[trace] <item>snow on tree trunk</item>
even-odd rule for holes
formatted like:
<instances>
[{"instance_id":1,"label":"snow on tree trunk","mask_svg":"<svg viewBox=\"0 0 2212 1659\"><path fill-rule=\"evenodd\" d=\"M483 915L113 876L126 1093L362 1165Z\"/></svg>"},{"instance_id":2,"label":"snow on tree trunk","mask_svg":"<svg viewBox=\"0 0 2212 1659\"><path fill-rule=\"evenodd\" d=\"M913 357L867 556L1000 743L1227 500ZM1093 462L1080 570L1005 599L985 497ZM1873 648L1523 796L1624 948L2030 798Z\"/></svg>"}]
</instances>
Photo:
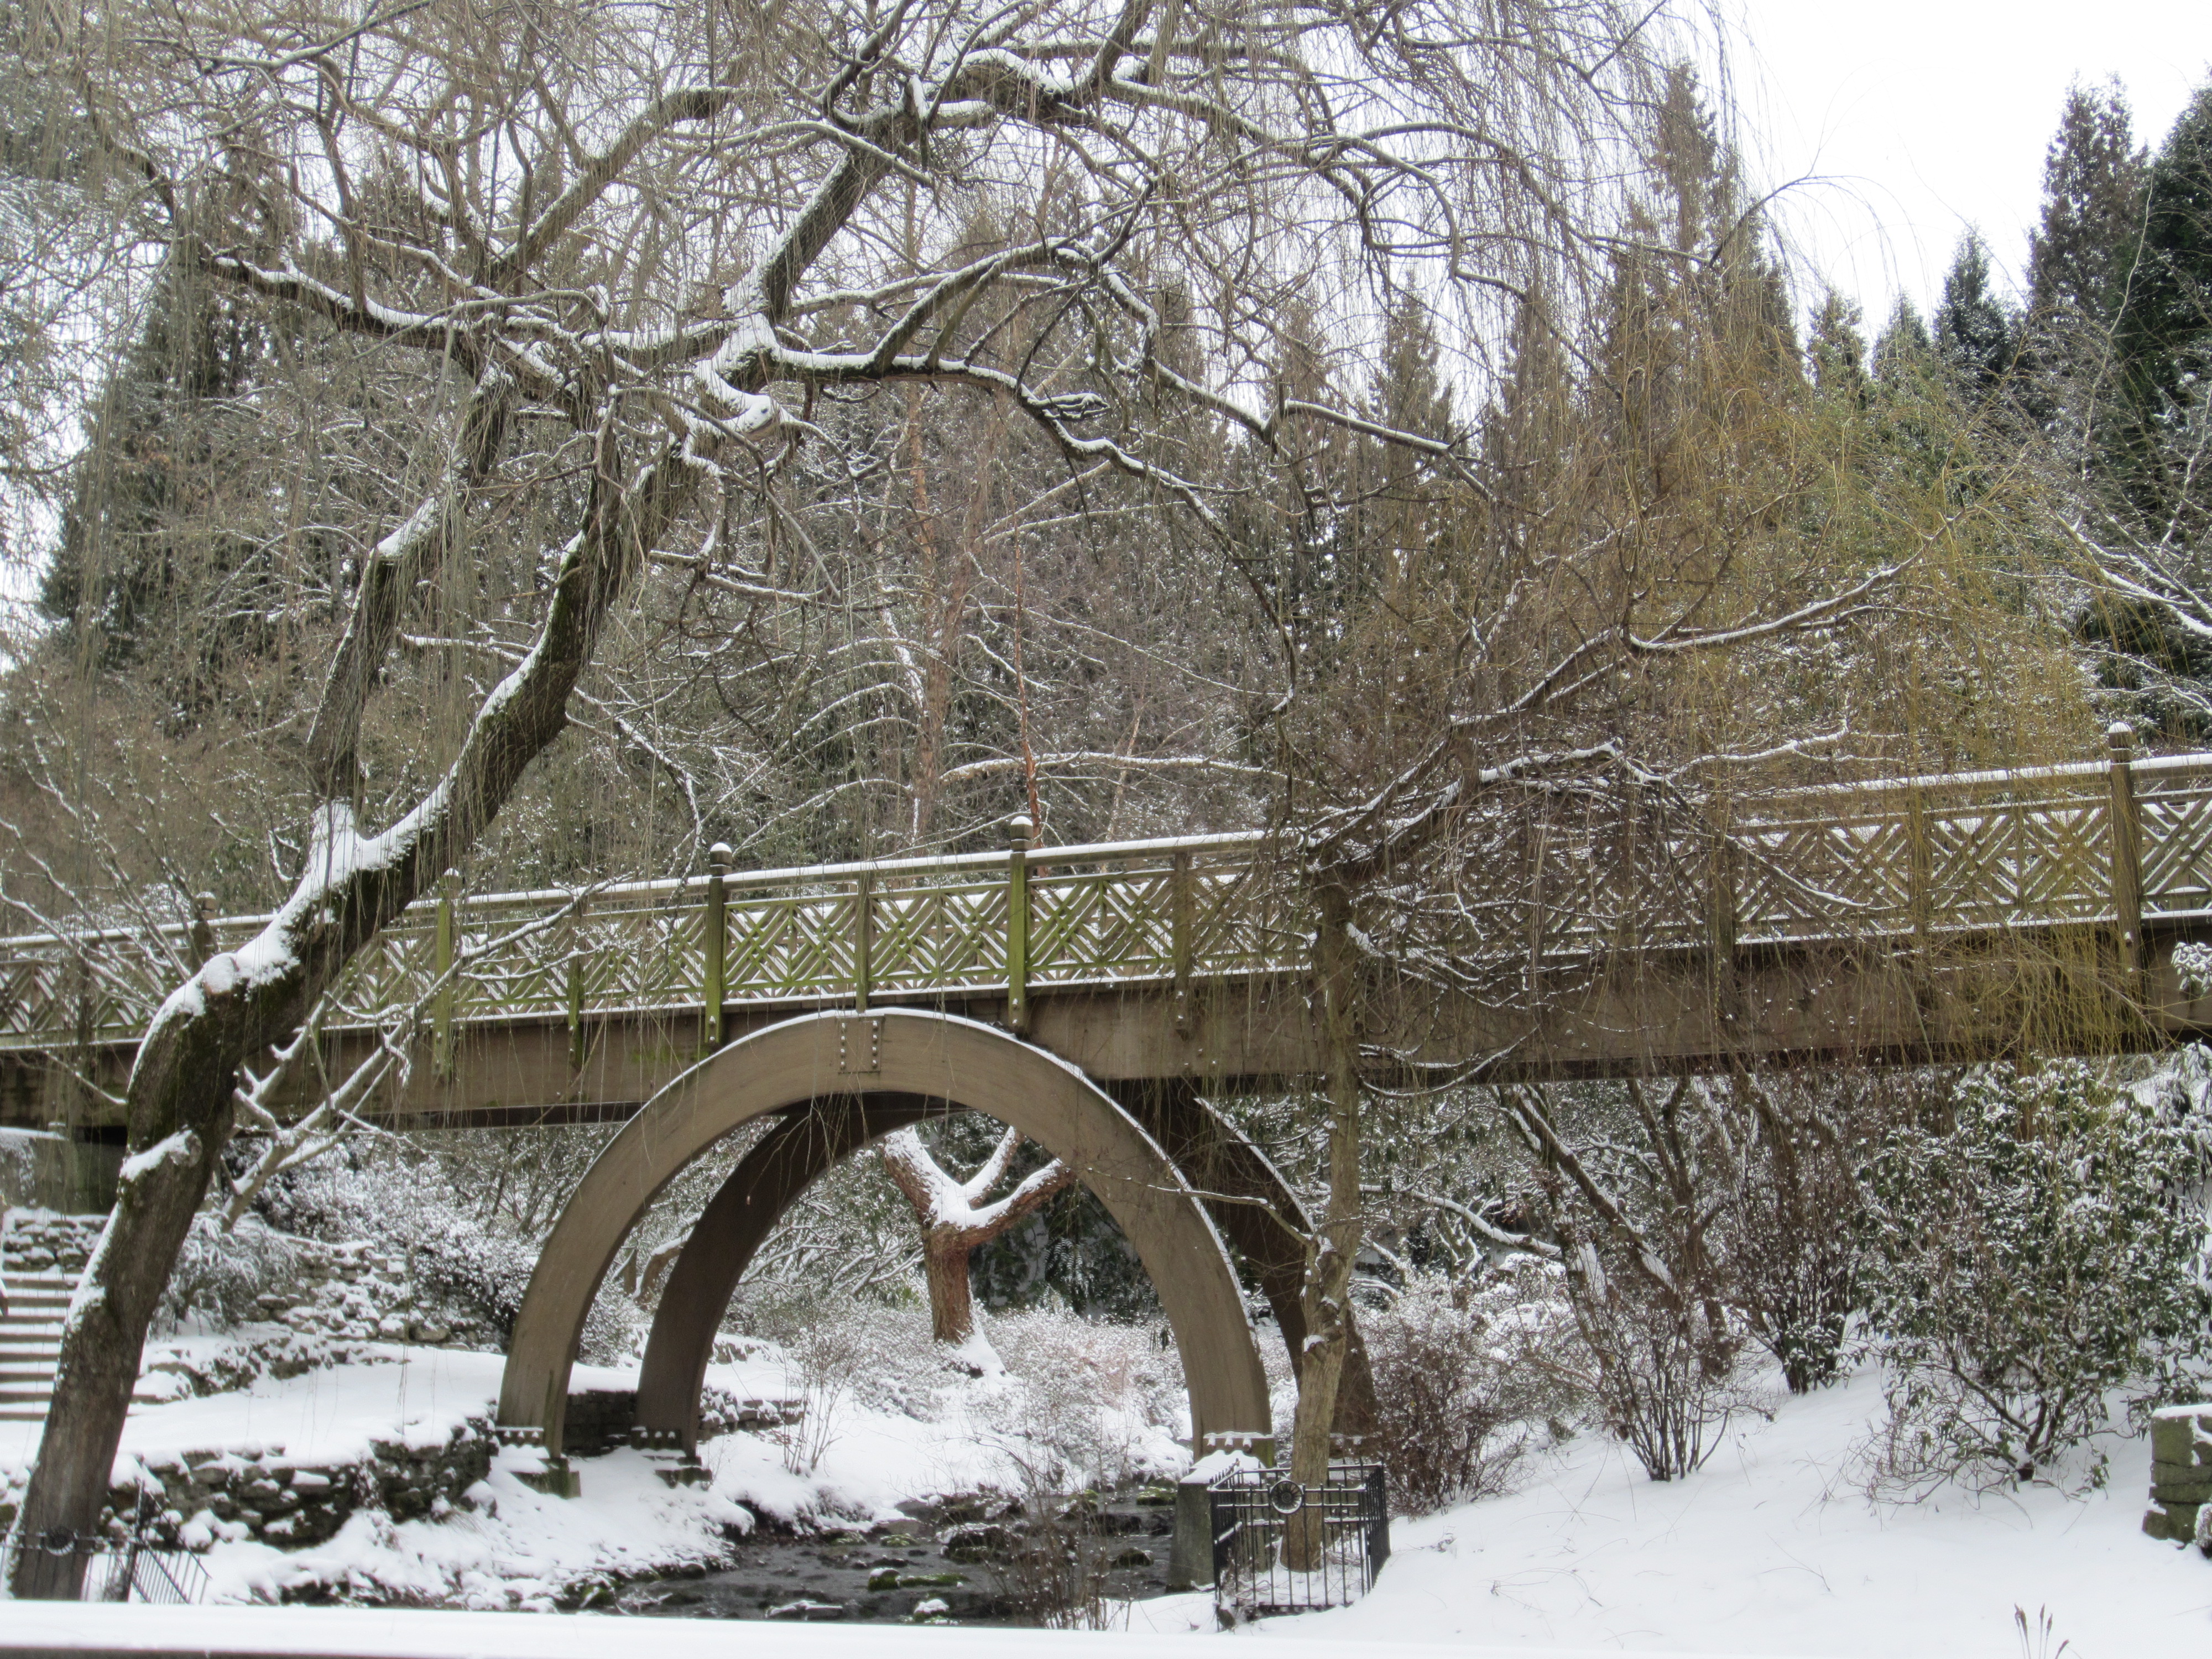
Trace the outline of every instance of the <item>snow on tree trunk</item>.
<instances>
[{"instance_id":1,"label":"snow on tree trunk","mask_svg":"<svg viewBox=\"0 0 2212 1659\"><path fill-rule=\"evenodd\" d=\"M1304 1487L1323 1486L1328 1479L1336 1400L1350 1340L1348 1298L1353 1264L1362 1239L1359 1183L1360 1093L1356 1000L1358 992L1358 963L1351 936L1350 896L1341 887L1328 887L1319 894L1321 914L1317 940L1316 989L1328 1066L1329 1184L1327 1206L1318 1237L1310 1243L1303 1299L1308 1334L1297 1364L1298 1391L1291 1443L1291 1477ZM1309 1504L1288 1519L1284 1546L1285 1563L1295 1571L1318 1568L1325 1542L1319 1510Z\"/></svg>"}]
</instances>

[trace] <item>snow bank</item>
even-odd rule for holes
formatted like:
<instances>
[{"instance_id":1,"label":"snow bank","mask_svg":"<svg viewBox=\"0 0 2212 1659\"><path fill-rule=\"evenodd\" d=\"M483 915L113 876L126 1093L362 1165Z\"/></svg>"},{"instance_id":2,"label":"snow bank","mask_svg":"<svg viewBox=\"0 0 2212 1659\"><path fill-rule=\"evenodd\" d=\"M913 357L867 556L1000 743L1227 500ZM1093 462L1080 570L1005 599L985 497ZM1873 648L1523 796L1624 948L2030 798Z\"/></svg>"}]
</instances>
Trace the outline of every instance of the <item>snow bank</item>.
<instances>
[{"instance_id":1,"label":"snow bank","mask_svg":"<svg viewBox=\"0 0 2212 1659\"><path fill-rule=\"evenodd\" d=\"M1738 1423L1704 1470L1670 1485L1652 1484L1619 1445L1589 1436L1533 1471L1521 1492L1393 1526L1393 1558L1373 1593L1355 1607L1258 1626L1282 1640L1486 1643L1504 1650L1584 1647L1636 1651L2020 1658L2014 1609L2051 1617L2053 1650L2062 1639L2085 1659L2144 1653L2212 1653L2212 1566L2194 1552L2146 1539L2140 1529L2151 1455L2145 1439L2114 1447L2109 1489L2076 1501L2045 1489L1978 1498L1947 1492L1917 1505L1870 1505L1844 1474L1849 1449L1882 1411L1879 1376L1869 1372L1828 1391L1784 1401L1773 1423Z\"/></svg>"}]
</instances>

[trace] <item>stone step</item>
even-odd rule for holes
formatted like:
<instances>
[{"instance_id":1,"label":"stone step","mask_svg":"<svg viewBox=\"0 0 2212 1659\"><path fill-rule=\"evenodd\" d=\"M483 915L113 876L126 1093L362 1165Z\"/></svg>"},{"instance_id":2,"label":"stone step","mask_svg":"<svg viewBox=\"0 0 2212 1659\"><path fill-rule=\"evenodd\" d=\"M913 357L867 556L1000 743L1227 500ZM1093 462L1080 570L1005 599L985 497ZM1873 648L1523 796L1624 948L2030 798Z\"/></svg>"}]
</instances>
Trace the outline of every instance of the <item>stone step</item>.
<instances>
[{"instance_id":1,"label":"stone step","mask_svg":"<svg viewBox=\"0 0 2212 1659\"><path fill-rule=\"evenodd\" d=\"M74 1277L56 1273L0 1275L7 1304L5 1315L0 1315L0 1422L38 1422L45 1420L50 1407L64 1321L76 1287Z\"/></svg>"}]
</instances>

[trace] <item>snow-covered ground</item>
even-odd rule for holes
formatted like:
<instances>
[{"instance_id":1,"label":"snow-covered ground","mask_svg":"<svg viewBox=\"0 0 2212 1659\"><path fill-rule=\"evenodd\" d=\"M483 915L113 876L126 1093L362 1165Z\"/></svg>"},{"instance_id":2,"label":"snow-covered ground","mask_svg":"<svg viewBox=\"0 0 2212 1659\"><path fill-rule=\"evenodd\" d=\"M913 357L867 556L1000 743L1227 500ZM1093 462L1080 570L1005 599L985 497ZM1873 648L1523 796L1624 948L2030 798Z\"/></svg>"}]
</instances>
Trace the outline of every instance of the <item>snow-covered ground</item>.
<instances>
[{"instance_id":1,"label":"snow-covered ground","mask_svg":"<svg viewBox=\"0 0 2212 1659\"><path fill-rule=\"evenodd\" d=\"M325 1544L289 1552L245 1538L218 1539L203 1557L216 1601L266 1601L317 1584L366 1599L435 1601L482 1609L544 1608L582 1581L638 1577L711 1560L763 1517L784 1523L862 1524L903 1520L898 1502L989 1488L1018 1492L1039 1457L1029 1391L1001 1370L946 1383L919 1419L844 1395L830 1402L826 1423L801 1449L818 1455L810 1474L793 1473L777 1438L744 1431L707 1441L699 1450L712 1485L669 1488L649 1456L629 1449L577 1462L583 1492L575 1501L546 1497L517 1478L538 1455L523 1449L500 1452L475 1501L440 1519L399 1522L359 1511ZM265 1375L247 1389L133 1408L118 1455L115 1480L129 1480L136 1461L239 1448L308 1467L340 1464L368 1455L373 1438L441 1447L456 1425L494 1413L503 1361L498 1354L398 1346L376 1350L386 1363L341 1364L281 1380ZM1132 1465L1171 1476L1188 1458L1169 1432L1125 1413L1114 1424L1128 1442L1117 1450ZM707 1383L741 1398L783 1395L792 1384L774 1357L709 1367ZM0 1484L21 1474L35 1451L36 1425L0 1424ZM574 1389L635 1389L635 1368L576 1367Z\"/></svg>"},{"instance_id":2,"label":"snow-covered ground","mask_svg":"<svg viewBox=\"0 0 2212 1659\"><path fill-rule=\"evenodd\" d=\"M199 1654L363 1659L605 1659L623 1632L592 1614L550 1616L338 1608L173 1608L39 1603L9 1607L9 1622L0 1623L0 1651ZM1218 1637L878 1626L744 1626L736 1632L726 1622L655 1620L650 1632L656 1659L727 1659L732 1652L771 1654L775 1659L1203 1659L1228 1654ZM1332 1659L1389 1659L1406 1650L1390 1642L1340 1640L1330 1645ZM1599 1659L1618 1650L1557 1650L1551 1659ZM1496 1650L1461 1645L1453 1651L1476 1659ZM1263 1640L1275 1632L1254 1628L1235 1639Z\"/></svg>"},{"instance_id":3,"label":"snow-covered ground","mask_svg":"<svg viewBox=\"0 0 2212 1659\"><path fill-rule=\"evenodd\" d=\"M1479 1650L2021 1659L2015 1607L2077 1658L2212 1652L2212 1561L2140 1534L2149 1452L2142 1440L2115 1444L2108 1489L2078 1499L2042 1489L1978 1498L1946 1492L1917 1505L1872 1505L1848 1480L1849 1453L1881 1405L1876 1378L1867 1376L1736 1425L1705 1470L1673 1485L1654 1485L1616 1445L1588 1435L1530 1469L1520 1492L1394 1527L1394 1559L1372 1595L1351 1610L1262 1623L1230 1640L1328 1644L1333 1652L1412 1643ZM362 1515L321 1548L287 1555L253 1542L217 1544L207 1560L219 1593L234 1599L269 1598L287 1584L372 1578L379 1589L491 1607L541 1607L562 1582L705 1559L753 1513L888 1518L899 1498L1011 1483L1024 1444L1008 1430L1002 1388L990 1380L954 1394L930 1422L844 1401L814 1478L789 1474L775 1443L745 1433L708 1443L713 1486L669 1490L635 1452L584 1461L581 1500L544 1498L495 1468L487 1507L397 1526ZM400 1364L350 1366L134 1413L125 1438L127 1455L257 1440L300 1459L342 1456L400 1428L426 1437L489 1408L498 1386L497 1357L415 1350ZM429 1650L563 1654L572 1624L454 1626L363 1623L370 1615L303 1607L222 1628L219 1646L303 1650L319 1629L389 1655L416 1650L364 1632L416 1632ZM778 1631L777 1652L923 1654L938 1636L875 1626L845 1632ZM1218 1645L1210 1596L1140 1602L1128 1611L1129 1632L1155 1649L1171 1635ZM771 1391L781 1376L755 1363L714 1379L738 1394ZM990 1652L1066 1651L1066 1638L993 1637ZM117 1614L87 1608L35 1615L87 1632ZM21 1607L0 1621L0 1644L33 1639ZM695 1637L662 1625L653 1638L676 1652ZM623 1372L580 1376L580 1385L620 1386ZM0 1463L30 1450L0 1441Z\"/></svg>"},{"instance_id":4,"label":"snow-covered ground","mask_svg":"<svg viewBox=\"0 0 2212 1659\"><path fill-rule=\"evenodd\" d=\"M1881 1407L1878 1377L1865 1373L1839 1387L1779 1404L1774 1421L1737 1424L1704 1470L1674 1484L1654 1485L1618 1446L1587 1436L1533 1474L1518 1492L1393 1527L1393 1558L1374 1594L1351 1609L1271 1623L1268 1633L1299 1639L1464 1643L1504 1649L2023 1659L2015 1607L2036 1632L2024 1652L2040 1659L2040 1615L2051 1617L2050 1654L2064 1640L2070 1659L2212 1653L2212 1560L2140 1534L2149 1474L2147 1439L2114 1445L2107 1490L2077 1500L2045 1489L1977 1498L1951 1492L1912 1506L1873 1505L1848 1483L1847 1453Z\"/></svg>"}]
</instances>

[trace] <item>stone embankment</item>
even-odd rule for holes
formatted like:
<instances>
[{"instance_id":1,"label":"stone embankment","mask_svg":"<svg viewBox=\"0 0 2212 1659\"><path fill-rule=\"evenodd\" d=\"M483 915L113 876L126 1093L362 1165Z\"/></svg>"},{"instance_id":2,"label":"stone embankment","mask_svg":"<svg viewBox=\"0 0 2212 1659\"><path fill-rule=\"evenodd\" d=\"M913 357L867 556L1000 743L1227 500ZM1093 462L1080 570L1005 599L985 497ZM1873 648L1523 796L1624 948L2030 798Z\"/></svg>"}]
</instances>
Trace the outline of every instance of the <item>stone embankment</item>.
<instances>
[{"instance_id":1,"label":"stone embankment","mask_svg":"<svg viewBox=\"0 0 2212 1659\"><path fill-rule=\"evenodd\" d=\"M163 1543L204 1550L218 1539L253 1539L290 1549L318 1544L334 1535L357 1510L379 1510L396 1521L443 1517L455 1508L486 1502L484 1492L471 1491L489 1474L496 1445L489 1418L471 1418L438 1437L371 1440L366 1455L343 1460L296 1461L287 1456L283 1443L251 1442L228 1447L155 1454L125 1464L131 1476L111 1489L101 1527L119 1538L142 1520L149 1534ZM18 1487L0 1497L0 1532L12 1526L21 1492Z\"/></svg>"},{"instance_id":2,"label":"stone embankment","mask_svg":"<svg viewBox=\"0 0 2212 1659\"><path fill-rule=\"evenodd\" d=\"M107 1218L104 1214L65 1214L42 1209L16 1208L7 1211L3 1230L0 1230L0 1267L10 1274L32 1275L63 1274L73 1279L82 1273Z\"/></svg>"},{"instance_id":3,"label":"stone embankment","mask_svg":"<svg viewBox=\"0 0 2212 1659\"><path fill-rule=\"evenodd\" d=\"M2212 1556L2212 1402L2163 1408L2154 1414L2151 1427L2152 1451L2151 1504L2144 1517L2143 1529L2153 1537L2196 1544Z\"/></svg>"}]
</instances>

